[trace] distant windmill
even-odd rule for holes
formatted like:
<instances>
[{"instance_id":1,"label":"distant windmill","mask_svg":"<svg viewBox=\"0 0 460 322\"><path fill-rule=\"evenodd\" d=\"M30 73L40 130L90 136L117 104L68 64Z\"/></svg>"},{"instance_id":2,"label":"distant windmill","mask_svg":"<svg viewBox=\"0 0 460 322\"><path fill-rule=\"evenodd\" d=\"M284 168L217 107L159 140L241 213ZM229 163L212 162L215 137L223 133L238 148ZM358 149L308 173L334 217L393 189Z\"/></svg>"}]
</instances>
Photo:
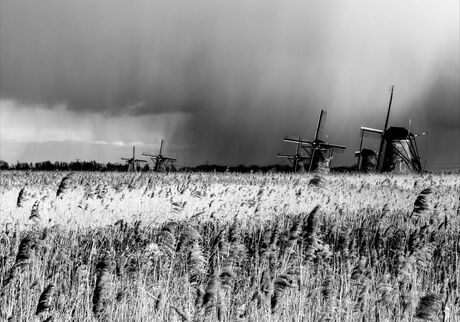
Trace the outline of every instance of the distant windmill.
<instances>
[{"instance_id":1,"label":"distant windmill","mask_svg":"<svg viewBox=\"0 0 460 322\"><path fill-rule=\"evenodd\" d=\"M295 172L302 168L308 171L312 171L317 169L319 164L324 164L329 166L329 163L333 156L334 149L345 149L346 147L342 145L332 144L323 141L319 139L320 130L322 129L327 111L321 110L319 116L314 138L312 141L307 140L300 137L288 137L284 138L284 142L295 143L297 146L295 155L278 154L277 157L286 158L293 164L294 173ZM305 152L303 156L301 152ZM301 164L304 167L300 167Z\"/></svg>"},{"instance_id":2,"label":"distant windmill","mask_svg":"<svg viewBox=\"0 0 460 322\"><path fill-rule=\"evenodd\" d=\"M172 163L173 162L177 160L174 158L166 157L162 155L163 148L164 144L164 140L162 140L160 146L159 154L157 155L142 153L142 155L147 156L152 158L150 159L154 162L154 166L153 171L158 172L166 171Z\"/></svg>"},{"instance_id":3,"label":"distant windmill","mask_svg":"<svg viewBox=\"0 0 460 322\"><path fill-rule=\"evenodd\" d=\"M128 172L136 172L138 167L139 167L139 163L143 162L147 162L146 160L142 160L138 159L135 158L135 146L133 146L133 154L132 158L120 158L128 163Z\"/></svg>"},{"instance_id":4,"label":"distant windmill","mask_svg":"<svg viewBox=\"0 0 460 322\"><path fill-rule=\"evenodd\" d=\"M283 158L287 158L291 163L293 167L293 171L296 172L299 170L299 165L305 163L307 159L307 157L300 154L301 140L300 136L297 139L296 151L294 155L282 154L278 154L277 157Z\"/></svg>"},{"instance_id":5,"label":"distant windmill","mask_svg":"<svg viewBox=\"0 0 460 322\"><path fill-rule=\"evenodd\" d=\"M361 127L361 137L359 151L354 152L358 159L357 166L358 170L363 171L376 170L380 172L396 171L397 172L422 172L423 170L415 138L428 133L424 132L419 134L414 134L410 132L411 124L409 120L409 130L402 127L392 127L388 128L389 119L394 89L392 85L389 105L383 130L365 127ZM380 135L380 143L378 152L362 148L363 144L363 138L365 133L375 133Z\"/></svg>"}]
</instances>

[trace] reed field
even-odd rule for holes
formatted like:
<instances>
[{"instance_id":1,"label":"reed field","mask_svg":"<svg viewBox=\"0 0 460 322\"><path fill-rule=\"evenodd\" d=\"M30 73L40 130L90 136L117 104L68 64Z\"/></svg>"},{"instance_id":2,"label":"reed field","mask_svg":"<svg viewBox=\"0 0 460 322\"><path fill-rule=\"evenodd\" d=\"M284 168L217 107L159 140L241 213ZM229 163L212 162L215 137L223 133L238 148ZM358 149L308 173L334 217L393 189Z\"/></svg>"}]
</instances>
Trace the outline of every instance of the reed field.
<instances>
[{"instance_id":1,"label":"reed field","mask_svg":"<svg viewBox=\"0 0 460 322\"><path fill-rule=\"evenodd\" d=\"M391 175L361 174L323 174L141 173L103 173L25 172L0 171L0 320L9 321L460 321L460 178L458 174Z\"/></svg>"}]
</instances>

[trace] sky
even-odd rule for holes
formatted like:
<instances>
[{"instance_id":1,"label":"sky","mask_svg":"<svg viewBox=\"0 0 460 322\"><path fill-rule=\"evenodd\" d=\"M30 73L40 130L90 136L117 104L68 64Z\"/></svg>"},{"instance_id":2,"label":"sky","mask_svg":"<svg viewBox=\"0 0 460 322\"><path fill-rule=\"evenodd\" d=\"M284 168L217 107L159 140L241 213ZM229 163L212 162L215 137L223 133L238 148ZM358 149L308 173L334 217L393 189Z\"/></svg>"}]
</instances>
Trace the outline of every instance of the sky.
<instances>
[{"instance_id":1,"label":"sky","mask_svg":"<svg viewBox=\"0 0 460 322\"><path fill-rule=\"evenodd\" d=\"M293 153L296 147L281 140L286 134L313 138L319 110L327 109L327 118L322 133L322 140L347 146L345 152L335 154L332 166L351 165L359 145L360 125L382 129L385 119L391 85L395 86L390 125L407 127L410 119L412 132L429 132L417 141L422 159L428 169L460 166L460 69L459 0L453 0L361 0L339 1L285 0L194 0L83 0L79 1L61 0L1 0L0 5L0 158L9 162L93 160L104 162L121 162L120 158L130 156L134 144L138 152L157 153L161 139L166 139L165 155L178 158L178 166L206 163L262 165L280 162L276 153ZM365 147L374 148L378 143L377 138L365 138Z\"/></svg>"}]
</instances>

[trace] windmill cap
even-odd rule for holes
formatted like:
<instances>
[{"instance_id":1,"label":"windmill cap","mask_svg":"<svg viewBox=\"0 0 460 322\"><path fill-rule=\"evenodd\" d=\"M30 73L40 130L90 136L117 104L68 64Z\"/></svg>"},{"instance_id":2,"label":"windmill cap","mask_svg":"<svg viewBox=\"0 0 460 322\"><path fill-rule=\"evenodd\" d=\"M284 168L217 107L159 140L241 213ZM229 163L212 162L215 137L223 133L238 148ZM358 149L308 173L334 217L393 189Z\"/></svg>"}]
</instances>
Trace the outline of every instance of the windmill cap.
<instances>
[{"instance_id":1,"label":"windmill cap","mask_svg":"<svg viewBox=\"0 0 460 322\"><path fill-rule=\"evenodd\" d=\"M411 136L413 136L413 134L411 133L406 129L402 127L391 127L385 132L384 139L389 140L404 140Z\"/></svg>"}]
</instances>

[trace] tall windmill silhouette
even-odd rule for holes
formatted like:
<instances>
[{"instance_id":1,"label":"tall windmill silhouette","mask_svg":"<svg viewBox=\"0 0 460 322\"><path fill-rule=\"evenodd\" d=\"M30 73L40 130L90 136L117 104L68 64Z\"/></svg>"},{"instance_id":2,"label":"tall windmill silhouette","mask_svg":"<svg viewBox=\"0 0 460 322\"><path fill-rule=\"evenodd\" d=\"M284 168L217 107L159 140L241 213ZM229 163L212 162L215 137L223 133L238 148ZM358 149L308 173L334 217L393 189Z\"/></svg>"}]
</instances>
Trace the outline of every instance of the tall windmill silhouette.
<instances>
[{"instance_id":1,"label":"tall windmill silhouette","mask_svg":"<svg viewBox=\"0 0 460 322\"><path fill-rule=\"evenodd\" d=\"M166 171L171 167L173 162L177 160L174 158L166 157L162 155L165 140L163 138L161 141L159 153L156 155L149 154L145 153L142 153L143 156L147 156L150 157L154 164L154 166L153 171L158 172Z\"/></svg>"},{"instance_id":2,"label":"tall windmill silhouette","mask_svg":"<svg viewBox=\"0 0 460 322\"><path fill-rule=\"evenodd\" d=\"M147 162L146 160L142 160L138 159L135 158L135 146L133 146L133 153L132 158L121 158L121 160L123 160L127 162L128 166L128 172L136 172L139 167L139 163L143 162Z\"/></svg>"},{"instance_id":3,"label":"tall windmill silhouette","mask_svg":"<svg viewBox=\"0 0 460 322\"><path fill-rule=\"evenodd\" d=\"M283 158L287 158L293 165L294 172L298 171L301 164L306 171L312 171L317 169L320 163L326 161L328 165L333 156L334 149L344 150L346 147L342 145L328 143L320 139L319 140L320 132L325 122L326 111L321 110L318 119L317 125L315 131L314 140L309 140L298 137L285 137L284 142L295 143L297 146L295 155L278 154L277 157Z\"/></svg>"},{"instance_id":4,"label":"tall windmill silhouette","mask_svg":"<svg viewBox=\"0 0 460 322\"><path fill-rule=\"evenodd\" d=\"M422 172L423 170L415 138L427 134L427 132L416 134L411 133L411 120L409 123L409 130L402 127L388 127L394 91L394 86L392 86L388 108L383 130L365 127L360 127L361 135L359 151L356 151L354 155L358 157L357 169L361 171L375 170L378 172L386 172L390 171L403 172ZM380 135L380 142L378 152L367 149L363 149L363 138L365 133L372 133Z\"/></svg>"}]
</instances>

